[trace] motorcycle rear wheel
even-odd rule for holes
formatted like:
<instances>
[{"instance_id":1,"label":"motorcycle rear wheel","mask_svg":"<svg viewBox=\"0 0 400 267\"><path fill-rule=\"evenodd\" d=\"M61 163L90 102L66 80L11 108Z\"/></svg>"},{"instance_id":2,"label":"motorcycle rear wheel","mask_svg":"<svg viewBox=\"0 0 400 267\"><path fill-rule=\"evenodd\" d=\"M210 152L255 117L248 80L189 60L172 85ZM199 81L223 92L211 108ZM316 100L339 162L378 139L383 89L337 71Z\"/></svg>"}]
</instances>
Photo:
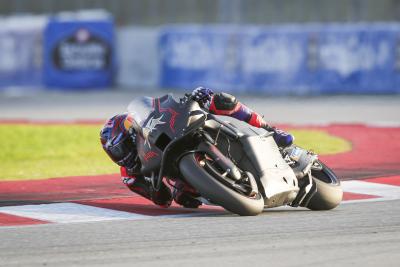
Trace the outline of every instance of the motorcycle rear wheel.
<instances>
[{"instance_id":1,"label":"motorcycle rear wheel","mask_svg":"<svg viewBox=\"0 0 400 267\"><path fill-rule=\"evenodd\" d=\"M320 171L312 170L313 181L314 181L317 187L317 191L311 199L306 207L312 210L328 210L332 209L336 207L341 203L343 196L343 191L339 180L335 173L328 167L320 161L317 162L323 167Z\"/></svg>"},{"instance_id":2,"label":"motorcycle rear wheel","mask_svg":"<svg viewBox=\"0 0 400 267\"><path fill-rule=\"evenodd\" d=\"M263 211L264 205L264 201L260 193L257 193L256 196L250 197L239 193L223 184L206 171L200 164L196 158L195 154L187 154L180 160L179 167L182 174L189 183L200 192L201 196L209 200L213 203L217 204L223 207L227 210L242 216L252 216L257 215Z\"/></svg>"}]
</instances>

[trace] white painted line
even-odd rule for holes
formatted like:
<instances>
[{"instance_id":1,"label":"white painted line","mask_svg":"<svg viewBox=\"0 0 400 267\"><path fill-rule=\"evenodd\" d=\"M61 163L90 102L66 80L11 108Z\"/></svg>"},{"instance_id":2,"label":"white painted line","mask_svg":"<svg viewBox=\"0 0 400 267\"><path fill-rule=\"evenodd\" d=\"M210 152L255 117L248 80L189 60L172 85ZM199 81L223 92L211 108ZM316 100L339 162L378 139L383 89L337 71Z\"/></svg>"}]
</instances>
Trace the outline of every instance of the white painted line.
<instances>
[{"instance_id":1,"label":"white painted line","mask_svg":"<svg viewBox=\"0 0 400 267\"><path fill-rule=\"evenodd\" d=\"M372 195L380 197L379 200L387 200L400 199L400 187L391 185L375 183L362 181L344 181L341 183L344 192ZM376 201L379 199L366 199L362 202L374 200Z\"/></svg>"},{"instance_id":2,"label":"white painted line","mask_svg":"<svg viewBox=\"0 0 400 267\"><path fill-rule=\"evenodd\" d=\"M153 218L177 218L196 217L202 217L220 215L226 214L229 213L221 208L221 211L200 212L187 213L177 214L159 215L153 216Z\"/></svg>"},{"instance_id":3,"label":"white painted line","mask_svg":"<svg viewBox=\"0 0 400 267\"><path fill-rule=\"evenodd\" d=\"M361 199L349 200L343 200L340 204L340 205L345 204L365 203L370 202L376 202L389 201L398 200L395 198L391 199L385 198L376 197L378 198Z\"/></svg>"},{"instance_id":4,"label":"white painted line","mask_svg":"<svg viewBox=\"0 0 400 267\"><path fill-rule=\"evenodd\" d=\"M367 122L363 124L366 126L379 127L383 128L390 127L400 127L400 122L398 121L377 121L373 122Z\"/></svg>"},{"instance_id":5,"label":"white painted line","mask_svg":"<svg viewBox=\"0 0 400 267\"><path fill-rule=\"evenodd\" d=\"M134 220L151 218L153 216L149 216L138 214L108 209L95 207L73 203L56 203L52 204L30 205L0 207L0 212L6 213L14 215L58 223L90 222L95 221L118 220L126 220L124 219Z\"/></svg>"}]
</instances>

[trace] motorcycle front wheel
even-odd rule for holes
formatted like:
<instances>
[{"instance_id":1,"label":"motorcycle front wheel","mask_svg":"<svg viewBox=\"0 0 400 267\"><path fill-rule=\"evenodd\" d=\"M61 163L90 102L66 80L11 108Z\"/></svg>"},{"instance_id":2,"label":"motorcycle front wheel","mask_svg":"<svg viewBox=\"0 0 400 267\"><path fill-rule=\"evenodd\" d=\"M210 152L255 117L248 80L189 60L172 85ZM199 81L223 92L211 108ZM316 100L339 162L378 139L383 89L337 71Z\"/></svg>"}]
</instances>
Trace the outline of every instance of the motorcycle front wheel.
<instances>
[{"instance_id":1,"label":"motorcycle front wheel","mask_svg":"<svg viewBox=\"0 0 400 267\"><path fill-rule=\"evenodd\" d=\"M320 170L312 170L311 173L314 181L317 187L317 191L308 203L306 207L312 210L328 210L332 209L336 207L341 203L343 196L343 191L339 180L335 173L328 167L325 164L318 160L316 163L320 165Z\"/></svg>"},{"instance_id":2,"label":"motorcycle front wheel","mask_svg":"<svg viewBox=\"0 0 400 267\"><path fill-rule=\"evenodd\" d=\"M201 196L209 200L213 203L221 206L229 211L242 216L252 216L257 215L263 211L264 205L264 200L259 192L255 195L251 196L247 196L238 192L219 181L208 172L200 162L198 157L194 153L185 155L180 161L179 166L181 172L184 177L192 186L198 190Z\"/></svg>"}]
</instances>

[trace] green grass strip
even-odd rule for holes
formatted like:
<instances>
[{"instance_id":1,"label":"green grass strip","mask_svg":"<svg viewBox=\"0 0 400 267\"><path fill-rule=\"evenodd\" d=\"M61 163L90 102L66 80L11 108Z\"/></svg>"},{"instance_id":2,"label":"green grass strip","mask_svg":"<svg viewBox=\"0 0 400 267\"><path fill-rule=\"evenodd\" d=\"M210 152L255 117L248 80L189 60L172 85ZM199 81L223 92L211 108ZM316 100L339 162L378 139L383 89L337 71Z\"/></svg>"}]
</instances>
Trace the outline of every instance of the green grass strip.
<instances>
[{"instance_id":1,"label":"green grass strip","mask_svg":"<svg viewBox=\"0 0 400 267\"><path fill-rule=\"evenodd\" d=\"M99 140L99 131L102 125L28 125L0 124L0 180L9 180L38 179L69 176L90 175L117 173L118 168L107 156L102 149ZM348 142L337 137L331 136L322 131L308 130L293 130L291 131L296 137L296 143L303 147L311 149L320 154L333 154L350 150L352 146Z\"/></svg>"},{"instance_id":2,"label":"green grass strip","mask_svg":"<svg viewBox=\"0 0 400 267\"><path fill-rule=\"evenodd\" d=\"M299 130L294 129L288 131L295 136L295 142L298 146L312 150L316 153L320 155L325 155L336 154L351 151L352 147L351 143L348 141L339 137L331 135L325 131L315 130L309 130L305 129Z\"/></svg>"},{"instance_id":3,"label":"green grass strip","mask_svg":"<svg viewBox=\"0 0 400 267\"><path fill-rule=\"evenodd\" d=\"M118 168L107 156L102 149L99 140L99 131L101 126L90 125L10 125L2 124L0 128L0 180L19 179L32 179L82 175L89 175L115 173L118 172Z\"/></svg>"}]
</instances>

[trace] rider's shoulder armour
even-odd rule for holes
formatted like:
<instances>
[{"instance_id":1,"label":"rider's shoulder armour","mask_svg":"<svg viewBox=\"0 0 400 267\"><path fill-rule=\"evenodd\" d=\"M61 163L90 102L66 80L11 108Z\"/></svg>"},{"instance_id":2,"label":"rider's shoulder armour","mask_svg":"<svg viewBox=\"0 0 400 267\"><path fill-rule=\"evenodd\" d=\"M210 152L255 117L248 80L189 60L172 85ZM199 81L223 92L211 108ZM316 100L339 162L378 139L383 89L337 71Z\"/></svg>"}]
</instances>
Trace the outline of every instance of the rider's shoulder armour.
<instances>
[{"instance_id":1,"label":"rider's shoulder armour","mask_svg":"<svg viewBox=\"0 0 400 267\"><path fill-rule=\"evenodd\" d=\"M216 93L213 98L214 104L217 110L233 110L236 106L238 102L235 96L225 93Z\"/></svg>"}]
</instances>

